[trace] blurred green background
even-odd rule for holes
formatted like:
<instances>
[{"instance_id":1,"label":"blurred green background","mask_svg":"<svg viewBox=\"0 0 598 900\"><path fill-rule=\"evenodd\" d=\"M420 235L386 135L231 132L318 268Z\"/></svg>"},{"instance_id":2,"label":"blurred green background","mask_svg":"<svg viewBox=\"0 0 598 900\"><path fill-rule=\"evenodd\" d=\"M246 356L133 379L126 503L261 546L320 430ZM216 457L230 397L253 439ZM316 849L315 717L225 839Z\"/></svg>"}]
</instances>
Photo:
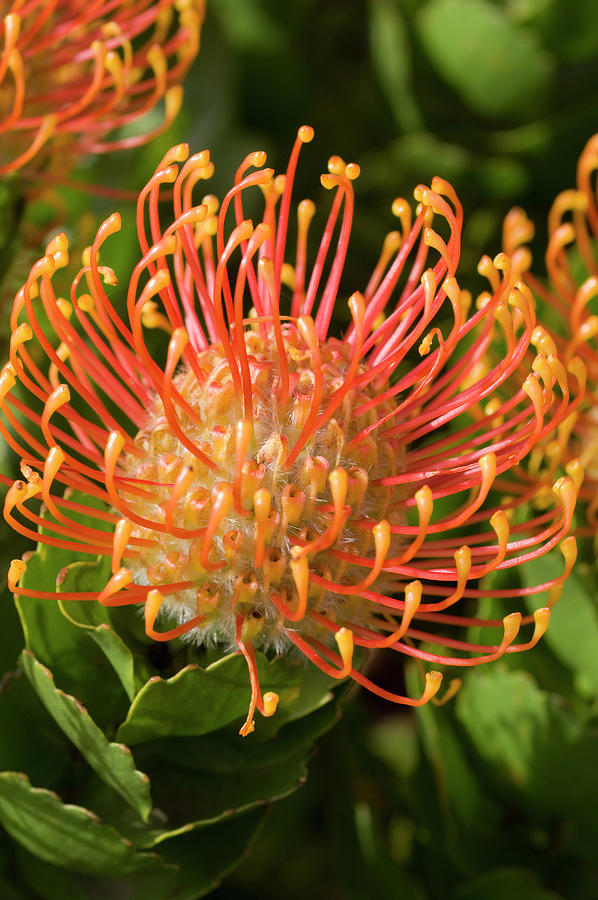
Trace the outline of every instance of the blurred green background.
<instances>
[{"instance_id":1,"label":"blurred green background","mask_svg":"<svg viewBox=\"0 0 598 900\"><path fill-rule=\"evenodd\" d=\"M211 0L203 32L201 53L187 80L184 109L174 128L157 142L164 148L179 140L187 140L194 151L208 146L216 163L215 193L222 196L240 159L252 149L266 149L270 165L283 168L298 125L309 122L316 130L316 141L305 150L298 177L298 195L318 193L317 177L333 152L362 165L362 175L356 186L358 206L349 274L358 284L368 273L384 232L393 226L389 203L399 194L411 199L414 186L439 175L452 181L466 208L465 266L473 266L481 253L499 250L500 222L511 204L525 205L542 232L550 197L572 183L577 154L598 123L598 18L593 0L354 0L291 0ZM110 186L141 187L154 166L160 150L155 143L136 153L114 155L91 162L88 177Z\"/></svg>"},{"instance_id":2,"label":"blurred green background","mask_svg":"<svg viewBox=\"0 0 598 900\"><path fill-rule=\"evenodd\" d=\"M481 254L499 252L501 220L512 204L523 205L536 223L535 259L540 272L546 214L556 192L574 184L575 162L584 143L598 128L598 7L595 0L430 0L210 0L201 52L187 79L183 112L167 134L140 150L82 162L72 179L120 190L139 190L169 145L188 140L193 152L209 147L217 170L210 190L222 197L241 158L251 150L266 149L270 164L282 170L299 124L313 124L317 139L303 150L296 196L323 197L318 178L333 152L360 164L355 222L343 288L347 295L366 284L385 233L395 226L389 208L396 195L411 198L414 186L440 174L456 186L466 211L461 282L482 288L474 269ZM595 848L598 837L598 704L598 621L595 567L584 562L568 586L546 641L532 652L468 675L457 699L442 707L429 706L415 715L352 692L339 725L318 742L306 786L273 806L243 863L212 895L219 899L345 900L514 900L591 900L598 897L598 870ZM55 201L33 202L26 214L25 238L4 242L5 301L41 252L58 216L72 239L88 240L90 225L118 207L125 219L133 205L69 187L56 189ZM136 261L135 235L130 229L106 247L105 261L125 277ZM12 668L19 639L6 612L4 668ZM416 687L417 672L403 672L399 664L383 674L390 684ZM24 549L6 532L1 547L3 564ZM4 226L6 238L20 214L7 198ZM13 466L4 453L1 461L5 472Z\"/></svg>"}]
</instances>

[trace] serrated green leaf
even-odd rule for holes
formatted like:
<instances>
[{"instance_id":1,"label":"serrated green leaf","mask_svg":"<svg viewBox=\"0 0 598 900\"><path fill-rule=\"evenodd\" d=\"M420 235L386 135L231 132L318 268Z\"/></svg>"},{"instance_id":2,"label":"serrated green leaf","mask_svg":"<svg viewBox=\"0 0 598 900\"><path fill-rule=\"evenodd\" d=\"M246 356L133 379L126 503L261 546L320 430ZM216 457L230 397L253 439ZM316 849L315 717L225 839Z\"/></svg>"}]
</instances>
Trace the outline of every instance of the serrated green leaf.
<instances>
[{"instance_id":1,"label":"serrated green leaf","mask_svg":"<svg viewBox=\"0 0 598 900\"><path fill-rule=\"evenodd\" d=\"M128 900L196 900L213 890L222 878L235 867L261 827L265 813L261 810L202 831L200 844L196 834L184 835L162 848L163 856L140 872L133 872L124 877L112 876L109 868L98 876L81 874L52 865L24 851L21 852L21 867L24 878L42 900L105 900L112 897Z\"/></svg>"},{"instance_id":2,"label":"serrated green leaf","mask_svg":"<svg viewBox=\"0 0 598 900\"><path fill-rule=\"evenodd\" d=\"M15 601L25 636L26 646L43 662L54 665L58 659L61 668L69 677L75 677L81 665L84 671L94 656L89 653L90 644L87 636L65 622L56 602L52 600L41 600L34 597L16 597ZM81 556L73 552L39 543L35 551L26 555L27 569L20 582L22 587L43 592L57 590L57 578L60 572L71 564L79 561ZM91 507L106 508L103 503L74 491L70 498ZM83 524L103 528L105 524L88 516L73 514ZM101 655L95 654L96 661ZM110 562L104 560L103 566ZM87 652L81 653L83 647ZM82 656L91 658L86 660Z\"/></svg>"},{"instance_id":3,"label":"serrated green leaf","mask_svg":"<svg viewBox=\"0 0 598 900\"><path fill-rule=\"evenodd\" d=\"M102 822L90 811L75 805L65 805L55 793L33 787L24 773L4 772L0 774L0 821L9 834L32 853L53 864L92 874L129 874L154 865L154 857L137 853L129 841L125 839L112 827Z\"/></svg>"},{"instance_id":4,"label":"serrated green leaf","mask_svg":"<svg viewBox=\"0 0 598 900\"><path fill-rule=\"evenodd\" d=\"M338 714L335 704L329 704L308 716L284 726L274 739L262 742L242 739L234 729L227 728L204 737L161 739L147 742L136 750L137 763L150 775L154 793L154 810L149 822L142 826L131 810L120 803L117 796L97 780L90 782L82 798L82 803L97 812L103 820L110 822L139 849L152 848L190 831L210 827L215 823L245 813L254 807L288 795L303 784L314 741L337 722Z\"/></svg>"},{"instance_id":5,"label":"serrated green leaf","mask_svg":"<svg viewBox=\"0 0 598 900\"><path fill-rule=\"evenodd\" d=\"M258 729L248 740L242 740L234 728L226 727L216 732L198 737L176 738L163 738L146 743L138 752L170 762L172 766L190 772L206 772L217 775L234 776L242 770L252 772L284 763L299 752L305 754L317 739L337 721L339 714L336 704L331 703L299 719L285 723L273 739L260 741Z\"/></svg>"},{"instance_id":6,"label":"serrated green leaf","mask_svg":"<svg viewBox=\"0 0 598 900\"><path fill-rule=\"evenodd\" d=\"M264 810L257 810L228 822L222 822L201 831L201 858L198 852L198 835L194 833L184 835L160 847L161 856L167 862L177 864L180 868L179 883L186 885L186 892L180 896L180 900L194 900L207 894L216 887L225 875L238 865L240 859L247 851L261 830L266 814Z\"/></svg>"},{"instance_id":7,"label":"serrated green leaf","mask_svg":"<svg viewBox=\"0 0 598 900\"><path fill-rule=\"evenodd\" d=\"M421 37L431 62L446 80L476 112L488 116L519 113L521 107L532 102L549 85L553 69L553 60L537 42L534 33L509 21L504 11L487 0L431 0L423 8L418 17Z\"/></svg>"},{"instance_id":8,"label":"serrated green leaf","mask_svg":"<svg viewBox=\"0 0 598 900\"><path fill-rule=\"evenodd\" d=\"M26 646L42 664L50 666L60 687L73 694L90 709L98 722L109 722L122 716L125 697L118 680L104 654L90 637L88 632L75 625L64 616L56 601L32 597L16 597L15 601L23 629ZM42 591L56 591L56 577L58 573L49 563L45 548L41 548L27 559L27 570L20 583L23 587Z\"/></svg>"},{"instance_id":9,"label":"serrated green leaf","mask_svg":"<svg viewBox=\"0 0 598 900\"><path fill-rule=\"evenodd\" d=\"M152 807L148 776L136 769L131 751L126 746L109 742L82 704L73 697L56 688L52 673L38 662L30 651L25 650L21 656L21 663L26 674L44 705L59 726L78 749L101 779L121 795L137 812L142 819L146 820Z\"/></svg>"},{"instance_id":10,"label":"serrated green leaf","mask_svg":"<svg viewBox=\"0 0 598 900\"><path fill-rule=\"evenodd\" d=\"M246 715L250 696L249 678L245 661L238 653L223 658L204 669L198 666L188 666L168 680L155 676L143 687L131 705L127 718L118 730L118 739L131 744L160 737L204 735L228 725ZM301 686L304 669L301 665L291 665L280 659L269 661L261 654L257 654L259 679L263 691L274 691L280 695L279 709L271 722L279 727L285 720L285 712L293 713L294 704L301 701ZM322 686L320 700L324 703L329 696L326 686ZM307 709L319 704L311 691ZM256 728L259 723L259 713L256 713Z\"/></svg>"},{"instance_id":11,"label":"serrated green leaf","mask_svg":"<svg viewBox=\"0 0 598 900\"><path fill-rule=\"evenodd\" d=\"M424 122L413 96L411 81L411 57L409 39L402 13L396 0L370 0L369 11L369 27L370 47L373 64L397 124L403 132L423 130Z\"/></svg>"},{"instance_id":12,"label":"serrated green leaf","mask_svg":"<svg viewBox=\"0 0 598 900\"><path fill-rule=\"evenodd\" d=\"M26 645L40 662L51 667L58 684L90 708L96 720L102 723L122 718L125 698L116 675L103 653L91 638L89 632L75 625L65 616L55 600L16 596L15 603L23 630ZM39 544L37 550L26 557L27 569L20 582L22 587L35 591L57 591L57 575L78 559L73 553ZM98 563L109 568L109 561ZM80 495L74 494L74 499L81 500Z\"/></svg>"},{"instance_id":13,"label":"serrated green leaf","mask_svg":"<svg viewBox=\"0 0 598 900\"><path fill-rule=\"evenodd\" d=\"M255 806L281 799L296 790L307 778L307 759L315 740L334 725L338 717L337 709L331 704L302 719L284 726L276 738L261 743L245 741L231 729L199 738L154 742L147 748L149 771L154 774L149 761L153 759L156 773L153 779L156 788L155 805L168 816L169 828L149 831L145 837L127 833L140 847L146 849L170 838L173 834L243 813Z\"/></svg>"},{"instance_id":14,"label":"serrated green leaf","mask_svg":"<svg viewBox=\"0 0 598 900\"><path fill-rule=\"evenodd\" d=\"M27 885L35 892L33 896L44 900L104 900L134 900L138 897L144 900L184 900L189 896L185 893L175 892L171 886L178 874L178 866L163 863L158 857L153 867L148 864L148 870L140 873L134 873L121 877L109 877L109 870L103 875L86 874L53 865L20 848L19 859L22 876ZM28 890L27 897L30 900L32 895Z\"/></svg>"},{"instance_id":15,"label":"serrated green leaf","mask_svg":"<svg viewBox=\"0 0 598 900\"><path fill-rule=\"evenodd\" d=\"M59 603L62 614L72 623L85 631L101 649L113 667L123 686L129 700L133 700L136 692L140 685L136 684L134 659L130 649L112 627L108 611L102 604L77 601ZM79 562L69 565L58 586L58 591L62 593L77 592L101 591L105 585L109 575L106 564L108 560L102 560L95 562Z\"/></svg>"},{"instance_id":16,"label":"serrated green leaf","mask_svg":"<svg viewBox=\"0 0 598 900\"><path fill-rule=\"evenodd\" d=\"M204 771L191 774L180 770L164 770L162 778L156 779L155 806L167 814L171 827L164 829L155 829L139 840L137 846L142 849L152 848L171 838L197 828L208 826L246 812L257 806L282 799L297 789L307 778L304 748L281 763L271 767L261 767L250 771L241 769L237 774L216 774Z\"/></svg>"}]
</instances>

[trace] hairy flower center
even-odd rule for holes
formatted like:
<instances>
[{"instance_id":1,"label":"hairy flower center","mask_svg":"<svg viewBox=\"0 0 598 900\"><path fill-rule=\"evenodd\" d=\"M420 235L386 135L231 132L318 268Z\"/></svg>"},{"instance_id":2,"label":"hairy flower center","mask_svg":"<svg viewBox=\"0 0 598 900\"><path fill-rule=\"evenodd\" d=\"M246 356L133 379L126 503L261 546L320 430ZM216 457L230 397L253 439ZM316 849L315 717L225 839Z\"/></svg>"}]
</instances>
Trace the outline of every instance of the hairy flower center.
<instances>
[{"instance_id":1,"label":"hairy flower center","mask_svg":"<svg viewBox=\"0 0 598 900\"><path fill-rule=\"evenodd\" d=\"M285 648L283 623L290 618L301 633L319 633L317 614L322 613L340 623L367 623L367 601L346 587L368 584L367 589L392 589L393 575L380 574L385 555L396 555L398 540L387 531L387 549L381 552L375 526L383 519L391 525L404 521L402 489L384 485L383 478L395 475L402 465L402 446L390 440L379 443L366 430L394 408L393 400L380 399L390 385L373 382L363 385L364 366L350 373L351 347L335 338L320 344L318 364L295 326L286 325L282 337L285 351L284 378L273 334L252 330L245 334L254 419L250 423L237 394L224 349L213 346L197 355L197 366L179 371L173 382L187 408L176 410L185 443L169 421L163 400L156 399L148 424L134 439L143 456L124 455L120 469L143 490L128 500L138 518L164 524L161 532L135 524L131 535L144 545L136 558L127 560L135 582L156 586L164 593L163 611L183 622L199 617L191 636L200 641L211 639L233 644L239 615L243 617L245 637L256 638L260 647ZM215 461L214 470L191 453L193 445ZM341 393L343 401L327 416L331 401ZM125 478L120 492L128 495ZM280 395L286 381L287 397Z\"/></svg>"}]
</instances>

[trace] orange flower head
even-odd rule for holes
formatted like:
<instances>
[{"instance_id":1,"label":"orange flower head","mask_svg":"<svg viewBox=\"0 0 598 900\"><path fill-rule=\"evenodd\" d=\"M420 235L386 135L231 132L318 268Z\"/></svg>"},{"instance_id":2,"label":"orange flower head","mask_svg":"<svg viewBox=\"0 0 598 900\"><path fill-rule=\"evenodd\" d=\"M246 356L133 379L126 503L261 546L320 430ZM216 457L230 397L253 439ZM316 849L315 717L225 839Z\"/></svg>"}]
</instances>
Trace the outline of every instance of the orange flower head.
<instances>
[{"instance_id":1,"label":"orange flower head","mask_svg":"<svg viewBox=\"0 0 598 900\"><path fill-rule=\"evenodd\" d=\"M577 456L586 473L580 495L586 506L588 528L580 529L580 533L595 534L598 522L598 199L598 135L594 135L587 143L578 161L576 188L562 191L555 199L548 217L548 241L545 257L547 276L546 283L531 272L532 256L525 244L534 236L534 225L520 208L513 209L504 221L503 244L519 277L527 283L545 306L547 320L550 324L549 338L565 362L576 356L582 359L587 372L587 386L583 403L565 422L559 430L559 455L567 461Z\"/></svg>"},{"instance_id":2,"label":"orange flower head","mask_svg":"<svg viewBox=\"0 0 598 900\"><path fill-rule=\"evenodd\" d=\"M453 189L441 178L416 189L415 219L403 198L392 203L400 228L388 234L367 286L343 299L342 275L350 238L358 166L333 156L320 182L333 197L315 252L310 251L315 204L303 199L293 213L293 181L301 147L313 138L312 128L301 127L285 175L275 175L259 151L246 157L221 205L211 194L196 205L192 190L214 170L207 150L189 157L185 144L168 152L138 199L137 225L141 254L119 307L115 273L100 260L100 248L122 227L117 213L103 222L66 299L55 294L54 276L68 261L67 237L55 237L14 301L10 360L0 376L1 431L22 460L23 477L8 492L4 515L15 529L52 546L112 559L112 575L99 595L41 593L18 585L27 564L15 560L8 579L15 594L143 606L147 634L159 642L184 635L197 643L217 642L246 656L251 684L251 706L241 734L252 731L254 711L272 715L278 698L259 685L254 648L277 654L301 653L334 679L350 678L390 701L419 706L438 691L442 677L436 668L426 674L422 697L411 699L376 685L353 665L354 648L386 648L430 665L471 666L534 645L548 625L549 609L575 559L574 540L568 537L577 487L575 476L557 479L550 501L531 520L522 515L537 487L517 475L527 454L570 414L582 366L573 358L568 369L545 347L526 360L537 333L532 297L498 258L481 264L492 288L473 304L456 280L463 212ZM563 575L538 587L549 592L549 604L528 617L510 608L521 592L507 589L490 592L504 604L498 620L474 616L484 575L542 555L559 543L566 561ZM459 629L501 629L499 639L473 644ZM61 485L106 502L103 513L69 498ZM243 206L259 194L263 203L261 222L246 219ZM162 360L156 354L155 330L169 335ZM80 512L98 516L98 529L75 521ZM340 332L332 320L348 309L351 324ZM168 217L159 202L166 187L174 209ZM37 535L39 499L45 504L44 531ZM530 633L516 644L520 627Z\"/></svg>"},{"instance_id":3,"label":"orange flower head","mask_svg":"<svg viewBox=\"0 0 598 900\"><path fill-rule=\"evenodd\" d=\"M65 0L15 0L3 4L5 11L0 27L0 175L15 171L34 162L39 171L51 153L64 169L65 160L84 154L135 146L152 138L170 124L180 108L182 97L180 84L199 48L199 35L204 13L204 0L137 0L125 3L114 0L96 0L86 3ZM162 98L165 103L164 122L141 135L103 142L108 132L128 124L153 109Z\"/></svg>"}]
</instances>

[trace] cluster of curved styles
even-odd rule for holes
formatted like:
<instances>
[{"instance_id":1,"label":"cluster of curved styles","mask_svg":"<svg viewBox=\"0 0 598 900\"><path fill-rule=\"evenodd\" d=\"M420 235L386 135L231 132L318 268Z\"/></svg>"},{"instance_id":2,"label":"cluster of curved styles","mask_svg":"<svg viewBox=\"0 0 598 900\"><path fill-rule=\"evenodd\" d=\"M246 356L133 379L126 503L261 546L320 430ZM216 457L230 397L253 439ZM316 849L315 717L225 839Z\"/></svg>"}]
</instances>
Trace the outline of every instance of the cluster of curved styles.
<instances>
[{"instance_id":1,"label":"cluster of curved styles","mask_svg":"<svg viewBox=\"0 0 598 900\"><path fill-rule=\"evenodd\" d=\"M291 217L293 182L301 146L313 138L311 127L300 127L285 175L264 167L265 153L253 152L242 163L221 205L211 194L196 205L192 190L214 171L207 150L189 157L186 144L171 148L138 198L137 227L141 253L120 307L112 301L117 276L98 256L122 225L116 213L101 225L66 298L56 295L53 280L69 261L66 235L56 236L14 300L10 360L0 375L0 431L21 459L22 478L9 488L4 515L16 531L52 546L112 559L112 576L100 593L42 593L18 585L27 563L13 561L9 586L18 595L144 607L146 634L161 641L185 635L198 643L217 642L242 653L248 664L252 697L243 736L253 730L253 713L274 714L278 697L259 684L254 650L302 654L335 679L349 677L387 700L417 706L437 694L442 677L435 666L473 666L534 646L547 627L550 611L575 560L575 539L568 536L581 475L577 462L554 483L551 502L534 506L536 483L518 477L521 462L577 409L583 391L584 365L573 356L565 367L536 321L531 291L516 279L506 254L482 263L491 288L473 302L456 280L463 212L451 185L439 178L415 190L415 219L408 202L397 198L392 207L400 228L388 234L366 289L347 298L351 323L340 339L331 333L347 306L339 294L352 225L357 165L332 157L320 182L333 196L312 263L308 263L314 203L304 199ZM431 666L421 698L407 698L375 684L353 665L354 648L386 648ZM559 544L565 560L562 576L531 588L483 590L481 578L543 555ZM169 335L163 366L148 349L148 330L159 328ZM525 617L512 606L538 591L548 591L548 605ZM244 216L244 201L256 188L263 195L263 219L256 225ZM504 618L487 619L475 614L479 601L490 596L504 607ZM479 644L467 640L471 625L480 633L500 627L503 639ZM65 487L106 503L103 511L75 499ZM79 513L97 518L98 528L79 524ZM166 195L173 208L167 222L160 201Z\"/></svg>"},{"instance_id":2,"label":"cluster of curved styles","mask_svg":"<svg viewBox=\"0 0 598 900\"><path fill-rule=\"evenodd\" d=\"M580 459L585 475L579 498L584 502L587 525L578 529L577 533L595 536L598 525L598 342L598 317L594 312L598 295L598 188L596 182L598 170L598 133L588 141L578 160L576 188L563 191L556 197L548 217L549 236L545 256L547 275L546 283L531 272L532 256L526 245L534 235L534 227L522 209L516 207L506 217L503 230L503 246L518 277L528 285L546 307L546 319L551 323L549 337L565 364L575 355L582 359L587 373L587 384L584 401L559 429L558 439L551 444L543 458L552 458L552 469L564 460Z\"/></svg>"},{"instance_id":3,"label":"cluster of curved styles","mask_svg":"<svg viewBox=\"0 0 598 900\"><path fill-rule=\"evenodd\" d=\"M0 10L0 176L19 169L34 161L39 168L48 152L60 150L61 167L65 165L65 150L69 157L135 146L151 139L173 121L183 100L180 84L197 53L205 0L130 0L127 4L113 0L58 0L2 0ZM112 131L131 122L153 109L162 98L165 102L164 122L143 134L105 142L104 138Z\"/></svg>"}]
</instances>

